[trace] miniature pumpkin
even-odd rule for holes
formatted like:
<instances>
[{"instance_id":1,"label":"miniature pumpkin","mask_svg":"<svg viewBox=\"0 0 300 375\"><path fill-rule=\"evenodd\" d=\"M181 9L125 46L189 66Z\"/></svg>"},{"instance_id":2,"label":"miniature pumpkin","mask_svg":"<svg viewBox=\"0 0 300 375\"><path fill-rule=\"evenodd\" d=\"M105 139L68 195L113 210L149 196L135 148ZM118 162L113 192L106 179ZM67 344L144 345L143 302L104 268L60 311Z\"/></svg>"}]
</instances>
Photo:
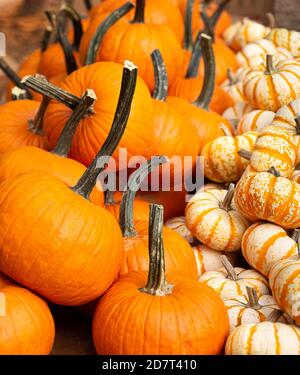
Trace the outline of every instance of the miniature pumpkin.
<instances>
[{"instance_id":1,"label":"miniature pumpkin","mask_svg":"<svg viewBox=\"0 0 300 375\"><path fill-rule=\"evenodd\" d=\"M232 202L234 191L234 185L230 184L229 190L210 190L206 192L197 192L187 205L185 213L187 226L191 232L199 241L215 250L230 252L240 249L241 241L244 232L249 225L248 221L236 210L235 206Z\"/></svg>"},{"instance_id":2,"label":"miniature pumpkin","mask_svg":"<svg viewBox=\"0 0 300 375\"><path fill-rule=\"evenodd\" d=\"M229 94L235 104L237 103L246 102L246 99L244 95L243 88L243 83L241 79L237 78L237 76L230 70L232 69L228 69L227 74L227 78L222 84L220 87L226 92Z\"/></svg>"},{"instance_id":3,"label":"miniature pumpkin","mask_svg":"<svg viewBox=\"0 0 300 375\"><path fill-rule=\"evenodd\" d=\"M299 56L300 54L300 33L296 31L292 30L288 30L284 28L275 28L265 37L270 40L278 47L282 47L288 50L292 53L293 56Z\"/></svg>"},{"instance_id":4,"label":"miniature pumpkin","mask_svg":"<svg viewBox=\"0 0 300 375\"><path fill-rule=\"evenodd\" d=\"M268 281L259 272L249 269L248 270L237 267L234 268L226 256L222 255L221 258L224 268L220 269L217 271L212 271L206 272L199 277L199 282L204 283L214 289L224 301L230 299L245 295L247 291L246 287L250 287L255 289L258 295L268 295L269 293Z\"/></svg>"},{"instance_id":5,"label":"miniature pumpkin","mask_svg":"<svg viewBox=\"0 0 300 375\"><path fill-rule=\"evenodd\" d=\"M175 231L176 232L187 241L191 244L195 243L194 242L194 238L190 231L189 230L186 225L185 218L185 216L178 216L180 217L175 217L170 219L165 222L165 226Z\"/></svg>"},{"instance_id":6,"label":"miniature pumpkin","mask_svg":"<svg viewBox=\"0 0 300 375\"><path fill-rule=\"evenodd\" d=\"M278 173L275 168L271 168L269 172L261 172L254 174L250 174L242 178L239 182L236 187L234 200L238 211L247 218L252 221L266 220L286 228L298 228L300 225L300 186L295 182L283 177L278 176Z\"/></svg>"},{"instance_id":7,"label":"miniature pumpkin","mask_svg":"<svg viewBox=\"0 0 300 375\"><path fill-rule=\"evenodd\" d=\"M50 354L54 342L55 330L54 321L49 308L46 303L42 299L31 292L23 288L15 286L4 286L0 288L0 355L46 355Z\"/></svg>"},{"instance_id":8,"label":"miniature pumpkin","mask_svg":"<svg viewBox=\"0 0 300 375\"><path fill-rule=\"evenodd\" d=\"M226 355L300 355L300 328L295 326L281 323L261 322L262 323L254 324L256 323L242 325L236 328L230 335L226 343L225 352Z\"/></svg>"},{"instance_id":9,"label":"miniature pumpkin","mask_svg":"<svg viewBox=\"0 0 300 375\"><path fill-rule=\"evenodd\" d=\"M253 106L251 104L242 102L238 102L240 103L236 103L233 107L231 107L224 111L224 112L222 115L222 117L230 121L233 121L238 123L238 121L240 121L243 116L250 112L254 110Z\"/></svg>"},{"instance_id":10,"label":"miniature pumpkin","mask_svg":"<svg viewBox=\"0 0 300 375\"><path fill-rule=\"evenodd\" d=\"M284 229L280 226L269 223L264 223L258 222L249 227L244 234L242 241L242 251L245 258L249 265L264 275L268 277L270 269L274 263L282 259L285 259L295 255L297 252L297 245L294 239L290 238Z\"/></svg>"},{"instance_id":11,"label":"miniature pumpkin","mask_svg":"<svg viewBox=\"0 0 300 375\"><path fill-rule=\"evenodd\" d=\"M259 110L253 110L242 117L237 127L237 134L242 134L251 131L261 132L265 127L270 125L273 121L275 117L275 113L271 111Z\"/></svg>"},{"instance_id":12,"label":"miniature pumpkin","mask_svg":"<svg viewBox=\"0 0 300 375\"><path fill-rule=\"evenodd\" d=\"M162 237L163 215L163 207L152 205L150 211L149 242L149 255L150 261L149 272L132 272L120 278L107 292L100 301L95 311L92 328L94 345L98 354L122 355L139 354L220 354L229 331L228 319L225 308L221 300L211 288L192 280L173 274L166 279L164 267L168 265L168 261L164 259L164 245ZM114 332L119 332L122 326L129 335L115 335ZM185 329L192 321L194 329ZM124 320L124 311L128 319ZM133 336L132 332L137 332Z\"/></svg>"}]
</instances>

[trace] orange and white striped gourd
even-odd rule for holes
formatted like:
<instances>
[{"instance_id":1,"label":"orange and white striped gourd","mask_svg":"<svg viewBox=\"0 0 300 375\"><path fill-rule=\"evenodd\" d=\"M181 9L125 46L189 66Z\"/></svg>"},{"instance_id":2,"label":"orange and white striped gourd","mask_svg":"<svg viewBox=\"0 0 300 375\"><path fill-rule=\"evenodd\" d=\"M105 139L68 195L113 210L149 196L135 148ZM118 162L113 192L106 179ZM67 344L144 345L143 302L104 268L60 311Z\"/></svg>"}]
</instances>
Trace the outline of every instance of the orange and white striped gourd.
<instances>
[{"instance_id":1,"label":"orange and white striped gourd","mask_svg":"<svg viewBox=\"0 0 300 375\"><path fill-rule=\"evenodd\" d=\"M231 184L228 191L226 190L213 189L206 192L200 192L196 193L187 205L185 212L187 226L193 235L202 243L215 250L230 252L235 251L240 249L242 236L249 224L249 223L236 209L232 199L234 192L234 185Z\"/></svg>"},{"instance_id":2,"label":"orange and white striped gourd","mask_svg":"<svg viewBox=\"0 0 300 375\"><path fill-rule=\"evenodd\" d=\"M241 78L238 78L238 74L237 76L231 69L228 69L227 74L227 79L222 83L220 87L226 92L229 94L234 103L245 102L246 102L246 100L243 89L243 83Z\"/></svg>"},{"instance_id":3,"label":"orange and white striped gourd","mask_svg":"<svg viewBox=\"0 0 300 375\"><path fill-rule=\"evenodd\" d=\"M247 291L247 295L237 296L233 299L225 300L224 303L228 314L230 325L230 330L231 332L237 327L244 324L257 323L264 321L268 321L269 317L276 311L280 310L274 299L271 295L264 295L258 296L255 289L246 286Z\"/></svg>"},{"instance_id":4,"label":"orange and white striped gourd","mask_svg":"<svg viewBox=\"0 0 300 375\"><path fill-rule=\"evenodd\" d=\"M244 79L244 93L246 98L255 108L273 111L277 111L281 107L300 97L300 63L293 60L287 60L275 61L272 55L267 55L265 63L253 68L250 68Z\"/></svg>"},{"instance_id":5,"label":"orange and white striped gourd","mask_svg":"<svg viewBox=\"0 0 300 375\"><path fill-rule=\"evenodd\" d=\"M223 301L241 296L246 295L247 291L246 287L254 288L259 296L262 295L269 295L269 287L267 279L262 275L254 270L235 267L234 268L226 256L222 255L221 260L224 267L216 271L212 271L206 272L199 277L199 282L203 282L214 289L219 295Z\"/></svg>"},{"instance_id":6,"label":"orange and white striped gourd","mask_svg":"<svg viewBox=\"0 0 300 375\"><path fill-rule=\"evenodd\" d=\"M231 121L240 121L243 116L252 111L255 109L250 103L240 102L238 103L237 103L232 107L227 108L223 113L222 116L223 117L228 120Z\"/></svg>"},{"instance_id":7,"label":"orange and white striped gourd","mask_svg":"<svg viewBox=\"0 0 300 375\"><path fill-rule=\"evenodd\" d=\"M226 343L225 350L225 355L300 355L300 328L294 325L290 325L282 323L264 322L256 324L255 323L242 325L233 330L233 331L229 336Z\"/></svg>"},{"instance_id":8,"label":"orange and white striped gourd","mask_svg":"<svg viewBox=\"0 0 300 375\"><path fill-rule=\"evenodd\" d=\"M244 234L242 241L242 252L249 265L267 277L269 275L270 269L274 263L280 260L288 258L297 254L297 244L293 238L289 237L286 231L280 226L269 223L258 222L249 227Z\"/></svg>"},{"instance_id":9,"label":"orange and white striped gourd","mask_svg":"<svg viewBox=\"0 0 300 375\"><path fill-rule=\"evenodd\" d=\"M268 221L289 229L294 229L300 227L300 185L286 178L279 176L276 170L273 168L266 172L260 172L242 177L236 187L234 199L236 207L240 213L253 222L261 220Z\"/></svg>"},{"instance_id":10,"label":"orange and white striped gourd","mask_svg":"<svg viewBox=\"0 0 300 375\"><path fill-rule=\"evenodd\" d=\"M191 244L194 242L194 238L192 234L188 228L187 228L185 220L185 216L178 216L180 217L175 217L170 219L166 221L165 226L177 232L177 233Z\"/></svg>"},{"instance_id":11,"label":"orange and white striped gourd","mask_svg":"<svg viewBox=\"0 0 300 375\"><path fill-rule=\"evenodd\" d=\"M264 128L265 127L271 124L274 119L275 115L275 113L271 111L259 110L254 110L244 115L238 124L236 132L238 135L251 131L261 132Z\"/></svg>"},{"instance_id":12,"label":"orange and white striped gourd","mask_svg":"<svg viewBox=\"0 0 300 375\"><path fill-rule=\"evenodd\" d=\"M286 49L291 52L292 55L296 57L300 55L300 32L283 28L274 28L266 37L266 38L274 43L277 47L281 47Z\"/></svg>"},{"instance_id":13,"label":"orange and white striped gourd","mask_svg":"<svg viewBox=\"0 0 300 375\"><path fill-rule=\"evenodd\" d=\"M255 142L258 134L257 132L249 132L242 135L234 136L229 132L227 132L224 126L224 133L227 133L224 137L219 137L205 145L200 154L204 157L204 175L212 181L221 183L238 181L249 163L249 161L238 154L241 149L247 150L249 152L253 151Z\"/></svg>"}]
</instances>

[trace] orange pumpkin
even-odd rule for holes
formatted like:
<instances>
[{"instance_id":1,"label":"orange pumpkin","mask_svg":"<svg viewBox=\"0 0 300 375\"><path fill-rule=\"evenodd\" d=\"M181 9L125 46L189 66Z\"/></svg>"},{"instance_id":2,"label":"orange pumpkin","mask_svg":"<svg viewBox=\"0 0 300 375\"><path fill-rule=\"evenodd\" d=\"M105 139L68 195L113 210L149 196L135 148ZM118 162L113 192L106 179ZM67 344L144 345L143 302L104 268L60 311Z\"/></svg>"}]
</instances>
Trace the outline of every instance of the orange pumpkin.
<instances>
[{"instance_id":1,"label":"orange pumpkin","mask_svg":"<svg viewBox=\"0 0 300 375\"><path fill-rule=\"evenodd\" d=\"M164 246L162 237L163 215L163 208L159 206L152 206L150 213L149 246L149 255L150 261L149 272L132 272L119 279L106 293L97 306L93 321L93 341L98 354L220 354L222 350L229 331L229 323L225 308L221 300L213 290L195 281L173 274L168 276L169 283L165 275L165 263L168 268L168 260L164 258ZM125 334L120 334L122 330ZM188 328L192 325L193 329Z\"/></svg>"},{"instance_id":2,"label":"orange pumpkin","mask_svg":"<svg viewBox=\"0 0 300 375\"><path fill-rule=\"evenodd\" d=\"M42 299L31 292L23 288L15 286L4 286L0 288L0 355L46 355L50 354L54 342L55 332L54 320L48 306Z\"/></svg>"}]
</instances>

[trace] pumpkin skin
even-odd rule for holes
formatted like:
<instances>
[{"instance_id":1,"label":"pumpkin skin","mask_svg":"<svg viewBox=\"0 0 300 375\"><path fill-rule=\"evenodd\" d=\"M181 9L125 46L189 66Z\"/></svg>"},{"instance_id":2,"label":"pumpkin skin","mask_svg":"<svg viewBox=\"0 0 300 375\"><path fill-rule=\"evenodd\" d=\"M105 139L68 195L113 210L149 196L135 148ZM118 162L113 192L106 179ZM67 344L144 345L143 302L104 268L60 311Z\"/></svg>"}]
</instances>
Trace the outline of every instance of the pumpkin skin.
<instances>
[{"instance_id":1,"label":"pumpkin skin","mask_svg":"<svg viewBox=\"0 0 300 375\"><path fill-rule=\"evenodd\" d=\"M234 121L238 121L241 120L242 117L248 113L254 110L253 106L251 104L242 102L238 102L240 103L236 103L233 107L231 107L224 111L224 112L222 115L222 117L228 120Z\"/></svg>"},{"instance_id":2,"label":"pumpkin skin","mask_svg":"<svg viewBox=\"0 0 300 375\"><path fill-rule=\"evenodd\" d=\"M204 283L214 289L224 301L230 299L236 298L238 296L242 296L246 294L246 287L254 288L259 296L262 295L269 295L268 281L259 273L253 270L236 267L235 266L234 270L238 279L234 280L230 277L225 269L220 269L217 271L210 271L205 273L199 277L199 282Z\"/></svg>"},{"instance_id":3,"label":"pumpkin skin","mask_svg":"<svg viewBox=\"0 0 300 375\"><path fill-rule=\"evenodd\" d=\"M55 303L67 305L79 305L93 300L100 296L111 284L119 271L124 254L122 236L117 222L110 213L103 208L94 205L87 200L72 191L64 182L49 174L36 171L32 171L6 180L0 185L1 195L0 205L1 239L0 268L9 276ZM11 225L12 219L17 235L12 232ZM35 272L31 272L33 262L35 266ZM105 229L105 235L99 235Z\"/></svg>"},{"instance_id":4,"label":"pumpkin skin","mask_svg":"<svg viewBox=\"0 0 300 375\"><path fill-rule=\"evenodd\" d=\"M281 47L285 48L291 52L293 56L299 56L300 52L300 33L296 31L284 29L285 28L274 28L268 35L266 38L274 43L277 47Z\"/></svg>"},{"instance_id":5,"label":"pumpkin skin","mask_svg":"<svg viewBox=\"0 0 300 375\"><path fill-rule=\"evenodd\" d=\"M176 275L169 275L168 279L174 286L172 294L165 296L152 296L139 291L147 283L147 272L132 272L118 280L101 299L97 307L93 321L93 337L96 350L98 354L120 355L135 354L217 354L221 352L229 330L228 319L224 305L213 290L195 281L182 278ZM120 331L121 327L129 334L121 335L112 334ZM182 330L181 327L189 327L192 321L194 329ZM124 315L128 318L124 327ZM131 334L133 329L136 334ZM181 309L184 303L185 308ZM162 327L158 331L157 327Z\"/></svg>"},{"instance_id":6,"label":"pumpkin skin","mask_svg":"<svg viewBox=\"0 0 300 375\"><path fill-rule=\"evenodd\" d=\"M240 180L236 187L234 200L237 208L245 217L252 221L266 220L286 228L294 229L300 227L300 186L296 183L284 177L276 177L272 174L267 172L262 172L254 174L249 174Z\"/></svg>"},{"instance_id":7,"label":"pumpkin skin","mask_svg":"<svg viewBox=\"0 0 300 375\"><path fill-rule=\"evenodd\" d=\"M242 135L233 137L234 136L226 136L220 137L206 144L202 150L201 154L204 158L204 173L207 178L212 181L221 183L238 181L249 163L249 161L239 156L238 152L242 149L252 152L258 133L256 132L247 132Z\"/></svg>"},{"instance_id":8,"label":"pumpkin skin","mask_svg":"<svg viewBox=\"0 0 300 375\"><path fill-rule=\"evenodd\" d=\"M110 130L116 107L121 86L122 72L122 65L110 62L102 62L80 68L67 77L60 85L61 88L79 97L89 88L94 89L98 99L94 105L94 114L82 120L79 125L75 133L70 153L71 157L85 165L89 165L104 142ZM134 155L141 155L149 158L152 127L151 118L153 109L153 105L150 93L145 84L140 78L138 78L130 114L126 130L120 143L119 147L123 148L127 148L129 158ZM50 146L53 149L65 124L70 116L71 110L64 105L60 103L52 101L47 110L45 116L45 123L44 130L49 140ZM118 162L118 148L114 154ZM140 131L141 127L143 130L142 134Z\"/></svg>"},{"instance_id":9,"label":"pumpkin skin","mask_svg":"<svg viewBox=\"0 0 300 375\"><path fill-rule=\"evenodd\" d=\"M237 130L237 134L242 134L251 131L261 132L265 127L270 125L273 121L275 117L275 113L271 111L259 110L254 110L244 115L241 119L238 125Z\"/></svg>"},{"instance_id":10,"label":"pumpkin skin","mask_svg":"<svg viewBox=\"0 0 300 375\"><path fill-rule=\"evenodd\" d=\"M288 258L297 254L297 243L291 238L290 238L284 229L277 225L266 223L262 223L258 222L249 227L244 234L242 241L242 251L245 258L251 267L257 270L264 275L268 277L271 268L274 263L280 260Z\"/></svg>"},{"instance_id":11,"label":"pumpkin skin","mask_svg":"<svg viewBox=\"0 0 300 375\"><path fill-rule=\"evenodd\" d=\"M50 354L54 342L55 332L54 321L49 308L43 300L26 289L15 286L5 286L0 289L0 355L46 355Z\"/></svg>"},{"instance_id":12,"label":"pumpkin skin","mask_svg":"<svg viewBox=\"0 0 300 375\"><path fill-rule=\"evenodd\" d=\"M223 202L228 190L210 190L207 192L198 192L189 202L185 210L187 226L191 232L199 241L215 250L230 252L235 251L240 249L241 241L243 233L249 225L248 221L241 216L236 210L235 205L230 203L228 209L219 208L222 202Z\"/></svg>"},{"instance_id":13,"label":"pumpkin skin","mask_svg":"<svg viewBox=\"0 0 300 375\"><path fill-rule=\"evenodd\" d=\"M220 87L229 95L232 100L234 104L244 102L246 102L246 99L244 95L243 88L243 84L241 79L237 77L237 75L231 72L232 73L227 74L228 78L222 83Z\"/></svg>"},{"instance_id":14,"label":"pumpkin skin","mask_svg":"<svg viewBox=\"0 0 300 375\"><path fill-rule=\"evenodd\" d=\"M226 343L225 352L226 355L300 355L300 329L293 325L289 325L281 323L262 322L257 324L248 324L237 327L230 335Z\"/></svg>"},{"instance_id":15,"label":"pumpkin skin","mask_svg":"<svg viewBox=\"0 0 300 375\"><path fill-rule=\"evenodd\" d=\"M300 323L300 311L299 307L300 301L299 297L300 295L300 287L299 289L300 281L300 258L298 254L290 258L280 260L273 265L270 271L269 278L270 282L270 286L274 297L277 303L291 318L295 320L296 324L299 325Z\"/></svg>"},{"instance_id":16,"label":"pumpkin skin","mask_svg":"<svg viewBox=\"0 0 300 375\"><path fill-rule=\"evenodd\" d=\"M29 146L33 146L49 150L49 145L46 136L40 133L42 132L30 128L30 123L34 118L40 106L40 102L31 100L19 100L17 101L10 101L0 106L0 154L8 150L12 150L18 147L27 145Z\"/></svg>"},{"instance_id":17,"label":"pumpkin skin","mask_svg":"<svg viewBox=\"0 0 300 375\"><path fill-rule=\"evenodd\" d=\"M170 229L174 230L176 232L188 242L191 244L193 244L194 240L194 238L190 231L189 230L186 225L185 218L185 216L178 216L180 217L175 217L170 219L166 221L165 226Z\"/></svg>"}]
</instances>

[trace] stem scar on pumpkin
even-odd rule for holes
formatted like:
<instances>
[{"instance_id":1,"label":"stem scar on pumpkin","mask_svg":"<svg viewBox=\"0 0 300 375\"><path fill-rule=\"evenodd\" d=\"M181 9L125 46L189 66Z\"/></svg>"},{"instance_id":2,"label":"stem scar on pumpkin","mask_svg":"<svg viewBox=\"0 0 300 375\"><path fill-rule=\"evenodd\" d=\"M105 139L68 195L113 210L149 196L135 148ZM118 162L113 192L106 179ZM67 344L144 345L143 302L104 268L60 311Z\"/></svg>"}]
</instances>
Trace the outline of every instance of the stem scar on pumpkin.
<instances>
[{"instance_id":1,"label":"stem scar on pumpkin","mask_svg":"<svg viewBox=\"0 0 300 375\"><path fill-rule=\"evenodd\" d=\"M229 278L233 280L233 281L237 281L238 279L238 277L236 273L234 268L229 260L226 255L222 255L221 254L220 259L227 273L227 278Z\"/></svg>"},{"instance_id":2,"label":"stem scar on pumpkin","mask_svg":"<svg viewBox=\"0 0 300 375\"><path fill-rule=\"evenodd\" d=\"M140 289L140 291L149 294L153 295L162 296L170 295L174 289L173 285L168 283L166 279L165 272L165 267L164 248L162 232L163 228L163 206L154 204L150 204L150 209L149 232L149 255L150 263L149 267L148 280L146 286Z\"/></svg>"}]
</instances>

